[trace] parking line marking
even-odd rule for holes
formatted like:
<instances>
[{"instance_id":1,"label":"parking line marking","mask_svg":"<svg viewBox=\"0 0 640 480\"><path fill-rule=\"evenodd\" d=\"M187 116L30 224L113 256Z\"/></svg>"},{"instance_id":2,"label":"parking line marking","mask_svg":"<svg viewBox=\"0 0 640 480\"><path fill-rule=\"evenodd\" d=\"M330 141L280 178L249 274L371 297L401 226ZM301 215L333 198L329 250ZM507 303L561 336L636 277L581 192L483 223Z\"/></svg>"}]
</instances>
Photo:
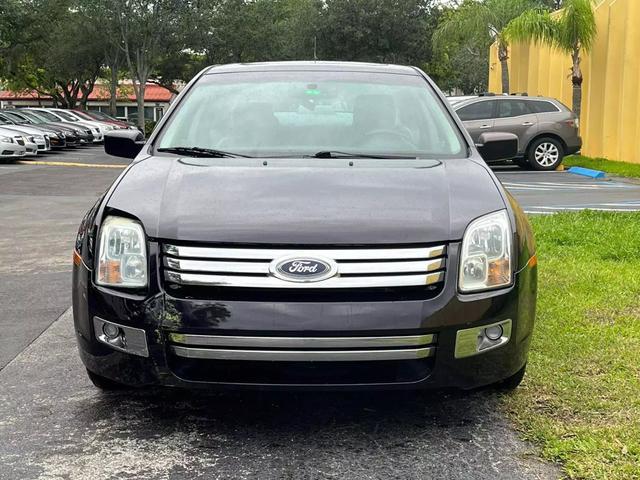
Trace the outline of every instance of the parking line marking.
<instances>
[{"instance_id":1,"label":"parking line marking","mask_svg":"<svg viewBox=\"0 0 640 480\"><path fill-rule=\"evenodd\" d=\"M86 163L66 162L44 161L18 161L14 163L25 165L41 165L54 166L77 167L102 168L110 168L123 169L127 167L127 165L117 164L94 164Z\"/></svg>"}]
</instances>

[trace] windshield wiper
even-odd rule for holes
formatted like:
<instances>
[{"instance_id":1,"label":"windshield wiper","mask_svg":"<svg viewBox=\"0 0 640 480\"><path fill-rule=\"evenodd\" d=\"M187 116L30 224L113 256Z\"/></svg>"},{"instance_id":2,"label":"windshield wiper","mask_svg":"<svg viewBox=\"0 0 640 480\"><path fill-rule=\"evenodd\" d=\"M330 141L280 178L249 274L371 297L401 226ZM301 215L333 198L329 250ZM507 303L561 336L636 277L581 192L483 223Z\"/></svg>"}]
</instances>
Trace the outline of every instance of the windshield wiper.
<instances>
[{"instance_id":1,"label":"windshield wiper","mask_svg":"<svg viewBox=\"0 0 640 480\"><path fill-rule=\"evenodd\" d=\"M320 151L312 155L306 155L303 157L310 158L357 158L380 159L410 159L417 158L414 156L390 155L379 155L363 153L348 152L329 150L325 151Z\"/></svg>"},{"instance_id":2,"label":"windshield wiper","mask_svg":"<svg viewBox=\"0 0 640 480\"><path fill-rule=\"evenodd\" d=\"M166 147L162 148L158 148L157 151L160 152L172 153L182 155L194 157L210 157L214 158L233 157L251 158L250 156L214 149L198 147Z\"/></svg>"}]
</instances>

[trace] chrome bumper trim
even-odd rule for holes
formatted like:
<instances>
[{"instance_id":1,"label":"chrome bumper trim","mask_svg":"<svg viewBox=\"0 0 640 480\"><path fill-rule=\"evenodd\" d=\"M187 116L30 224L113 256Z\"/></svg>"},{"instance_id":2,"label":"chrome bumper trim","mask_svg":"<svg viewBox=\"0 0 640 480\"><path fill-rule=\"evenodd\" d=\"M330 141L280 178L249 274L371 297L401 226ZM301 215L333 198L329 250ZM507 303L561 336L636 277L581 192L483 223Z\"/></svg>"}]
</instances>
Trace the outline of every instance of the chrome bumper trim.
<instances>
[{"instance_id":1,"label":"chrome bumper trim","mask_svg":"<svg viewBox=\"0 0 640 480\"><path fill-rule=\"evenodd\" d=\"M305 350L301 351L273 350L246 350L224 349L193 348L171 345L171 351L176 355L183 358L225 360L266 361L290 361L297 362L301 361L324 362L367 361L398 360L413 360L431 357L435 354L435 347L427 347L415 349L381 350L361 350L331 351Z\"/></svg>"},{"instance_id":2,"label":"chrome bumper trim","mask_svg":"<svg viewBox=\"0 0 640 480\"><path fill-rule=\"evenodd\" d=\"M434 343L436 339L436 334L408 336L354 337L269 337L247 336L200 335L173 333L169 333L168 337L171 342L191 346L235 347L246 348L345 348L404 347L424 346Z\"/></svg>"}]
</instances>

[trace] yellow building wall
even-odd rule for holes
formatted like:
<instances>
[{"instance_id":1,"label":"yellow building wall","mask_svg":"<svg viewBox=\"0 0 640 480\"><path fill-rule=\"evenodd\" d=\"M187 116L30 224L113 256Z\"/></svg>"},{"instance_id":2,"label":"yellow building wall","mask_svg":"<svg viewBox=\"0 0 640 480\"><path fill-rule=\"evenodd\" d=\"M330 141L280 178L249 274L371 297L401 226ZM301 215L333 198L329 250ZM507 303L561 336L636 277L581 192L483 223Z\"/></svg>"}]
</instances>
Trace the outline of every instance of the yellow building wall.
<instances>
[{"instance_id":1,"label":"yellow building wall","mask_svg":"<svg viewBox=\"0 0 640 480\"><path fill-rule=\"evenodd\" d=\"M581 132L584 143L582 153L589 156L640 163L640 0L601 0L595 8L598 36L590 53L583 56L582 65L584 78L582 97ZM572 107L571 60L569 56L549 47L532 44L516 44L511 46L509 63L510 91L516 93L527 92L531 96L540 95L553 97ZM497 47L493 45L490 52L489 92L501 93L501 69L497 54Z\"/></svg>"}]
</instances>

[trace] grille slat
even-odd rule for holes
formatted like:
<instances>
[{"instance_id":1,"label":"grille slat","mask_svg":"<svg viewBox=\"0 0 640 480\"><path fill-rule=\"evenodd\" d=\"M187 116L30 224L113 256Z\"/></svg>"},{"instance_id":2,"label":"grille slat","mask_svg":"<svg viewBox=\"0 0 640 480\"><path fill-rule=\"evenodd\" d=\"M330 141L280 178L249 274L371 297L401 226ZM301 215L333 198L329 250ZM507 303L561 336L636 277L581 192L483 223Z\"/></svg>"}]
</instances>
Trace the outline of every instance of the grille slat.
<instances>
[{"instance_id":1,"label":"grille slat","mask_svg":"<svg viewBox=\"0 0 640 480\"><path fill-rule=\"evenodd\" d=\"M306 256L331 258L337 261L344 260L393 260L426 259L438 257L444 255L446 251L446 246L415 248L387 248L365 249L356 248L344 249L300 249L224 248L214 248L170 245L168 244L164 246L164 253L172 256L184 258L225 259L264 260L270 261L278 257L299 255Z\"/></svg>"},{"instance_id":2,"label":"grille slat","mask_svg":"<svg viewBox=\"0 0 640 480\"><path fill-rule=\"evenodd\" d=\"M170 271L165 271L165 280L183 285L215 286L220 287L261 288L273 288L280 289L293 288L297 289L306 288L318 288L322 289L341 288L370 288L403 287L427 285L438 283L444 279L444 272L438 272L425 275L407 275L352 277L334 277L317 282L309 283L302 283L290 282L269 276L236 276L226 275L181 273Z\"/></svg>"},{"instance_id":3,"label":"grille slat","mask_svg":"<svg viewBox=\"0 0 640 480\"><path fill-rule=\"evenodd\" d=\"M269 262L236 262L188 260L165 257L164 266L172 270L192 272L223 273L239 273L265 275L269 274ZM340 274L351 274L355 275L368 274L384 274L430 272L444 268L444 259L400 262L392 261L387 262L345 263L339 265Z\"/></svg>"},{"instance_id":4,"label":"grille slat","mask_svg":"<svg viewBox=\"0 0 640 480\"><path fill-rule=\"evenodd\" d=\"M172 284L187 286L212 287L228 287L258 289L350 289L422 287L439 283L444 280L446 260L446 245L427 247L311 249L303 248L231 248L166 245L162 247L164 254L162 261L165 280ZM273 276L273 267L281 259L288 259L297 257L327 259L335 264L335 275L316 281L290 281Z\"/></svg>"}]
</instances>

